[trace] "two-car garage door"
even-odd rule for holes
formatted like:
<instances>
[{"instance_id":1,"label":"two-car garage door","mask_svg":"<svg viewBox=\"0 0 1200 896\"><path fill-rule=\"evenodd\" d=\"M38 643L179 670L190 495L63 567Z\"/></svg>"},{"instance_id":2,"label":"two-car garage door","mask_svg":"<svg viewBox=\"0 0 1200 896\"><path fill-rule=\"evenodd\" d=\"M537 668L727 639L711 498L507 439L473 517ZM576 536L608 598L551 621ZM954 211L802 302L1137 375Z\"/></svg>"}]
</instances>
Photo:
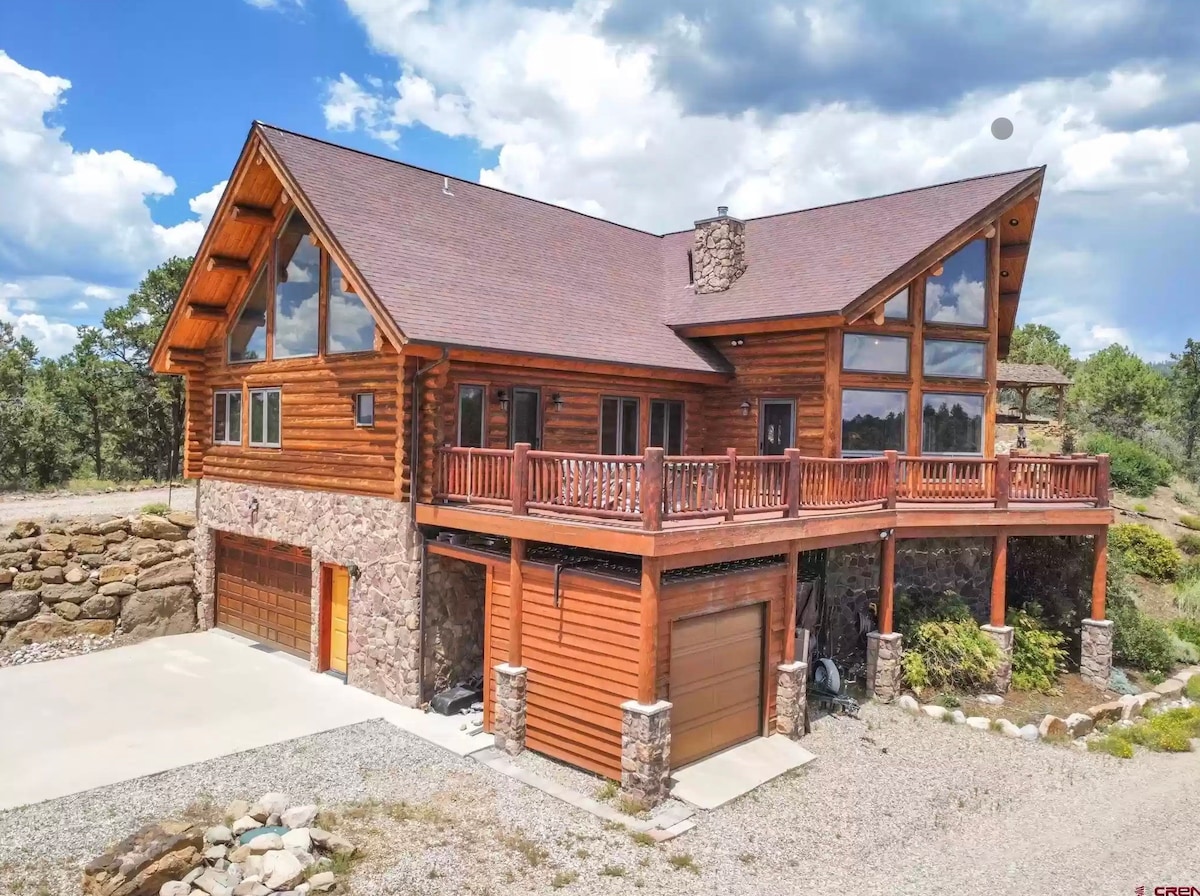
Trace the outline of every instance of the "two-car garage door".
<instances>
[{"instance_id":1,"label":"two-car garage door","mask_svg":"<svg viewBox=\"0 0 1200 896\"><path fill-rule=\"evenodd\" d=\"M302 657L310 656L312 575L310 550L220 532L216 547L216 621L218 626Z\"/></svg>"}]
</instances>

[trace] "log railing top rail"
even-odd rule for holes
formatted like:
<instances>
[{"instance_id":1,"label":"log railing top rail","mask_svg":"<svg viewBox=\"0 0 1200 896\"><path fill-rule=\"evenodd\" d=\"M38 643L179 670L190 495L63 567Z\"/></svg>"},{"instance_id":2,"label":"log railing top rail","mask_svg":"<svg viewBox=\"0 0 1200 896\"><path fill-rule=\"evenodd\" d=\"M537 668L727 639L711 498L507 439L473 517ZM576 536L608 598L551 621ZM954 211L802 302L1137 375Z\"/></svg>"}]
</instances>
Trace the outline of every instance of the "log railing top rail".
<instances>
[{"instance_id":1,"label":"log railing top rail","mask_svg":"<svg viewBox=\"0 0 1200 896\"><path fill-rule=\"evenodd\" d=\"M533 450L523 443L512 449L438 448L433 500L443 503L501 506L518 515L547 514L640 524L646 530L662 530L664 522L712 519L731 522L740 518L797 517L803 512L897 507L901 505L963 505L1003 508L1024 504L1069 504L1103 508L1109 506L1109 456L1000 455L994 458L963 456L903 456L891 451L872 458L828 458L804 456L795 448L780 456L743 456L730 449L722 455L666 456L661 448L648 448L643 455L616 456Z\"/></svg>"}]
</instances>

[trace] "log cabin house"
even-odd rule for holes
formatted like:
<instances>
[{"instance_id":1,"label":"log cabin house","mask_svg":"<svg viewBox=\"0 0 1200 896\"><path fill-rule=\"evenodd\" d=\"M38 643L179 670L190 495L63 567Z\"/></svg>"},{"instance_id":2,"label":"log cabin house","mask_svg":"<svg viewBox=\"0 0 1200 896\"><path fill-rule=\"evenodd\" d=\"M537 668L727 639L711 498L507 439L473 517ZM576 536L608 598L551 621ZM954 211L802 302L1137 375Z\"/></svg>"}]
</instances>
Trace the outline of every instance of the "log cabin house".
<instances>
[{"instance_id":1,"label":"log cabin house","mask_svg":"<svg viewBox=\"0 0 1200 896\"><path fill-rule=\"evenodd\" d=\"M759 735L804 733L805 662L827 653L832 620L854 603L847 655L869 692L886 701L898 690L900 635L894 631L894 595L926 586L963 591L973 577L984 628L1009 652L1013 630L1005 626L1008 543L1015 539L1060 535L1086 546L1093 577L1083 639L1085 670L1106 676L1110 624L1103 621L1108 494L1106 457L995 456L996 375L1015 321L1045 170L1031 168L743 222L725 208L681 231L656 235L255 122L152 359L155 371L187 378L186 472L198 481L197 575L203 624L231 629L346 677L348 683L414 707L453 682L484 677L485 726L510 753L528 747L613 778L647 803L662 798L670 770ZM820 615L797 601L808 579L848 580L859 583L844 593L826 586ZM914 544L950 563L910 564Z\"/></svg>"}]
</instances>

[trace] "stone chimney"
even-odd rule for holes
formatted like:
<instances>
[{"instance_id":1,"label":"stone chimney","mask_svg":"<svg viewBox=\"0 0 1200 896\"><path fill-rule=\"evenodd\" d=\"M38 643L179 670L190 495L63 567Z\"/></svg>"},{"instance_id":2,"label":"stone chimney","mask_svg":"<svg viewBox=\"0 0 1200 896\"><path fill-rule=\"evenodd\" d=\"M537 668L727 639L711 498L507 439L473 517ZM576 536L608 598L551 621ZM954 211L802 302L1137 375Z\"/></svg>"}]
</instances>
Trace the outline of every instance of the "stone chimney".
<instances>
[{"instance_id":1,"label":"stone chimney","mask_svg":"<svg viewBox=\"0 0 1200 896\"><path fill-rule=\"evenodd\" d=\"M746 270L745 251L744 222L729 216L727 206L719 206L717 217L696 221L695 226L692 259L693 280L695 293L702 294L724 291Z\"/></svg>"}]
</instances>

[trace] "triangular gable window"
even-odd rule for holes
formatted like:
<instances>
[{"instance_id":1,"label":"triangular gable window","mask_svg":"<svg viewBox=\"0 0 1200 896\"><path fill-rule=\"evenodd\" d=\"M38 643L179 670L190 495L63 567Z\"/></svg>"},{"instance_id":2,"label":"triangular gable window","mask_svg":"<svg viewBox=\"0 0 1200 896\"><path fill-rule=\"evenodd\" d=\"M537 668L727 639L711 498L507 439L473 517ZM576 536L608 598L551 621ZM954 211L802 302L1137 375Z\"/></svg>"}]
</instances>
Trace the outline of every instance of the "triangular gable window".
<instances>
[{"instance_id":1,"label":"triangular gable window","mask_svg":"<svg viewBox=\"0 0 1200 896\"><path fill-rule=\"evenodd\" d=\"M228 361L233 362L243 362L263 360L267 359L267 316L270 294L270 285L265 264L259 271L255 284L247 298L230 333L228 340Z\"/></svg>"}]
</instances>

